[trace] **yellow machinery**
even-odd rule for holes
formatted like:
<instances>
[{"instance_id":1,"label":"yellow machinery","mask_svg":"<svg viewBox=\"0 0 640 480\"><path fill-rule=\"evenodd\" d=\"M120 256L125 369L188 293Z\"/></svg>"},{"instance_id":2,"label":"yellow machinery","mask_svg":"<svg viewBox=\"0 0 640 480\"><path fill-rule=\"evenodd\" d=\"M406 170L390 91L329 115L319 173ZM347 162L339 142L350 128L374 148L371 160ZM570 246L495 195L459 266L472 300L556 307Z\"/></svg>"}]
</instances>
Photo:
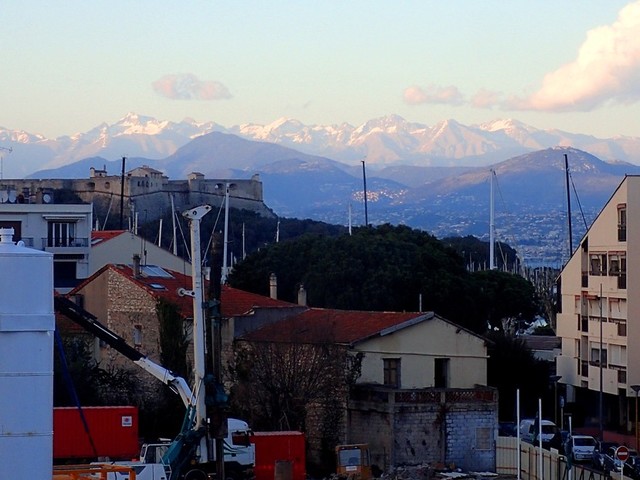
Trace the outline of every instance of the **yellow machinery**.
<instances>
[{"instance_id":1,"label":"yellow machinery","mask_svg":"<svg viewBox=\"0 0 640 480\"><path fill-rule=\"evenodd\" d=\"M351 444L349 445L339 445L336 447L337 467L337 474L342 477L345 477L351 480L372 480L372 473L369 448L369 444Z\"/></svg>"}]
</instances>

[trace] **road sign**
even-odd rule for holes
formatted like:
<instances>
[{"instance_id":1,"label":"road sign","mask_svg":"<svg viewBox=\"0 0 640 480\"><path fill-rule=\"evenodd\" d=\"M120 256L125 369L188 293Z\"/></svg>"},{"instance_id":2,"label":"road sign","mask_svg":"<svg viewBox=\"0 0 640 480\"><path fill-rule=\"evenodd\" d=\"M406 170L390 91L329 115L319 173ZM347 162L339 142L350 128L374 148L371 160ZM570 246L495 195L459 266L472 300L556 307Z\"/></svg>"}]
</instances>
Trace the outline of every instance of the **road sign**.
<instances>
[{"instance_id":1,"label":"road sign","mask_svg":"<svg viewBox=\"0 0 640 480\"><path fill-rule=\"evenodd\" d=\"M615 450L615 454L616 458L623 462L623 463L627 461L629 457L629 449L625 446L620 446Z\"/></svg>"}]
</instances>

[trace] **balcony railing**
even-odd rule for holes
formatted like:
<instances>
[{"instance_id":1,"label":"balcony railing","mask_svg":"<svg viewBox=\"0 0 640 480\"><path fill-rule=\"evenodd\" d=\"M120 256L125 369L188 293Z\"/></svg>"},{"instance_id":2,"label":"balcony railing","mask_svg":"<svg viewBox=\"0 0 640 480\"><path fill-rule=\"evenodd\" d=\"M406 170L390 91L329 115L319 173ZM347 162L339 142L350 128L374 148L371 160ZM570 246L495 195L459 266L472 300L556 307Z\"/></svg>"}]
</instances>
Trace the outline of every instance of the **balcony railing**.
<instances>
[{"instance_id":1,"label":"balcony railing","mask_svg":"<svg viewBox=\"0 0 640 480\"><path fill-rule=\"evenodd\" d=\"M42 249L51 248L85 248L89 246L89 238L58 238L60 239L52 238L42 238Z\"/></svg>"}]
</instances>

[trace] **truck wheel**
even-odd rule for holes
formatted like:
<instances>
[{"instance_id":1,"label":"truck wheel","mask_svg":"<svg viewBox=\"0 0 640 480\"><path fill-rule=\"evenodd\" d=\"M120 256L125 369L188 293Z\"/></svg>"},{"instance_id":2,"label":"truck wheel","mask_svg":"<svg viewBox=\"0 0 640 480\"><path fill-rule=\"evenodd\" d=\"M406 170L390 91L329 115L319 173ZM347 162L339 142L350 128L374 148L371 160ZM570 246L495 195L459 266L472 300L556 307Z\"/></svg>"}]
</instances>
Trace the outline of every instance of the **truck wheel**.
<instances>
[{"instance_id":1,"label":"truck wheel","mask_svg":"<svg viewBox=\"0 0 640 480\"><path fill-rule=\"evenodd\" d=\"M193 469L189 471L188 471L184 477L184 480L207 480L207 475L203 470L197 469Z\"/></svg>"}]
</instances>

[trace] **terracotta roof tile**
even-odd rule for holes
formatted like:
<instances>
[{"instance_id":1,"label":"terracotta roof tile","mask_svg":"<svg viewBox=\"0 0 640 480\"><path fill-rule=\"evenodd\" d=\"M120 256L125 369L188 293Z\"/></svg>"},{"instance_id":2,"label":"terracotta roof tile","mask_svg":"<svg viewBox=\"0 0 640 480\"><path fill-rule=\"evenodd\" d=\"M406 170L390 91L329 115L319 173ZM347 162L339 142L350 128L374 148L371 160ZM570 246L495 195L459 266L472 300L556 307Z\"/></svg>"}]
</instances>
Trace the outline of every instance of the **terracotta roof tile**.
<instances>
[{"instance_id":1,"label":"terracotta roof tile","mask_svg":"<svg viewBox=\"0 0 640 480\"><path fill-rule=\"evenodd\" d=\"M91 247L96 245L101 244L118 236L126 232L126 230L104 230L100 231L91 231Z\"/></svg>"},{"instance_id":2,"label":"terracotta roof tile","mask_svg":"<svg viewBox=\"0 0 640 480\"><path fill-rule=\"evenodd\" d=\"M192 290L192 279L190 275L186 275L179 272L167 269L161 269L170 274L170 277L144 276L135 277L132 265L110 264L101 269L78 286L71 293L75 292L108 269L124 276L157 298L162 298L176 304L181 314L185 317L193 317L193 298L188 296L180 296L178 292L180 288L187 290ZM287 308L297 305L244 291L227 286L223 286L221 293L221 312L224 318L245 314L255 307ZM208 282L204 281L203 288L206 293Z\"/></svg>"},{"instance_id":3,"label":"terracotta roof tile","mask_svg":"<svg viewBox=\"0 0 640 480\"><path fill-rule=\"evenodd\" d=\"M242 338L251 341L310 343L332 343L353 344L371 337L379 335L387 330L398 328L430 319L435 316L432 312L420 313L357 311L348 311L312 308L306 311L249 333Z\"/></svg>"}]
</instances>

